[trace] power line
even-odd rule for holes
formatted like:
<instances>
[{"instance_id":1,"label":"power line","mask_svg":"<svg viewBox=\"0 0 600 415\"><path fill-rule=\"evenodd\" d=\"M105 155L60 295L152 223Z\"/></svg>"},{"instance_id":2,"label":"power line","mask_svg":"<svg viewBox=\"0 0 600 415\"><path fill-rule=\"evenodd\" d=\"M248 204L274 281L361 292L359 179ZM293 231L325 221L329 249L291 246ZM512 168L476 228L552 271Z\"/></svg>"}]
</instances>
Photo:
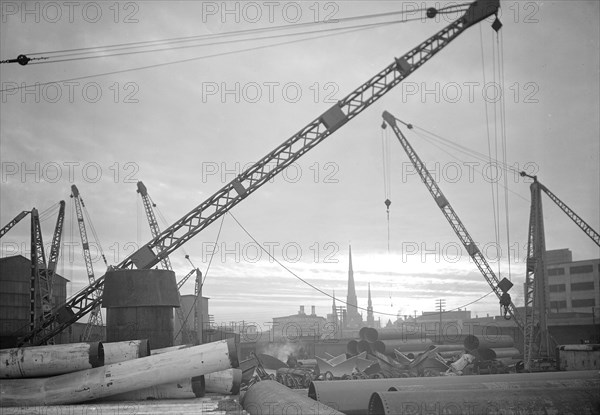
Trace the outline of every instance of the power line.
<instances>
[{"instance_id":1,"label":"power line","mask_svg":"<svg viewBox=\"0 0 600 415\"><path fill-rule=\"evenodd\" d=\"M328 297L343 304L351 306L364 311L371 311L366 308L358 306L359 305L350 304L343 300L330 294L311 283L302 278L283 264L258 242L250 233L237 219L229 210L228 213L252 241L274 261L289 273L297 279L315 290ZM489 295L492 291L477 299L458 308L462 308L477 302ZM373 310L374 314L397 317L397 314L380 312ZM455 309L449 310L446 312L457 310Z\"/></svg>"}]
</instances>

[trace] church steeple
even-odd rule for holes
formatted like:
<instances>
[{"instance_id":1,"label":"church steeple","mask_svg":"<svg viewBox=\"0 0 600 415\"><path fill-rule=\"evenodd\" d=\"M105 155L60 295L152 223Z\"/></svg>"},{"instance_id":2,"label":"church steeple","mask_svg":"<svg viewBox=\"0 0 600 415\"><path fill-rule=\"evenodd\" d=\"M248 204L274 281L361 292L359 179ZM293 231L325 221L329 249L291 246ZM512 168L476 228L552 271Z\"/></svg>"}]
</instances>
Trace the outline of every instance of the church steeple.
<instances>
[{"instance_id":1,"label":"church steeple","mask_svg":"<svg viewBox=\"0 0 600 415\"><path fill-rule=\"evenodd\" d=\"M357 305L357 299L354 279L351 249L351 246L349 246L349 260L348 279L347 304L347 313L348 327L358 327L362 321L362 318L358 312Z\"/></svg>"},{"instance_id":2,"label":"church steeple","mask_svg":"<svg viewBox=\"0 0 600 415\"><path fill-rule=\"evenodd\" d=\"M375 322L374 321L373 309L372 302L370 286L370 282L368 285L368 297L367 318L367 325L370 327L374 327Z\"/></svg>"}]
</instances>

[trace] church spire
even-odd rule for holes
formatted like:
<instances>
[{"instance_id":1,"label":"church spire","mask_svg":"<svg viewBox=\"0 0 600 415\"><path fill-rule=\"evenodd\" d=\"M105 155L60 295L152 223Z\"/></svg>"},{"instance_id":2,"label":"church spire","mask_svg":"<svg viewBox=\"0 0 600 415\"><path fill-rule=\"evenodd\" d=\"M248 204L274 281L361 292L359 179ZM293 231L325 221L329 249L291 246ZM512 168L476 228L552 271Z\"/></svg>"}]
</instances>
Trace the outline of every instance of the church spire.
<instances>
[{"instance_id":1,"label":"church spire","mask_svg":"<svg viewBox=\"0 0 600 415\"><path fill-rule=\"evenodd\" d=\"M349 246L349 259L348 280L347 303L347 307L348 323L349 327L358 326L362 322L362 318L358 312L357 305L357 299L354 278L352 261L351 246Z\"/></svg>"},{"instance_id":2,"label":"church spire","mask_svg":"<svg viewBox=\"0 0 600 415\"><path fill-rule=\"evenodd\" d=\"M370 282L368 285L368 297L367 318L367 325L370 327L374 327L374 319L372 302L370 286Z\"/></svg>"}]
</instances>

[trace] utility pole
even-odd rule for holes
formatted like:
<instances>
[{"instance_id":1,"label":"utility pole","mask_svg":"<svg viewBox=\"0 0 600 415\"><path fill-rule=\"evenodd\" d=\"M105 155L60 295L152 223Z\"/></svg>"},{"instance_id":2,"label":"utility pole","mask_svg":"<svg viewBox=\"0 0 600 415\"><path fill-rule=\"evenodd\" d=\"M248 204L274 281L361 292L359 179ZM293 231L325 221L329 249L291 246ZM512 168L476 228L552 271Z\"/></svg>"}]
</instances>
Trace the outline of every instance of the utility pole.
<instances>
[{"instance_id":1,"label":"utility pole","mask_svg":"<svg viewBox=\"0 0 600 415\"><path fill-rule=\"evenodd\" d=\"M441 343L442 339L442 320L443 308L445 305L445 299L439 299L437 300L436 301L436 305L439 311L439 340Z\"/></svg>"}]
</instances>

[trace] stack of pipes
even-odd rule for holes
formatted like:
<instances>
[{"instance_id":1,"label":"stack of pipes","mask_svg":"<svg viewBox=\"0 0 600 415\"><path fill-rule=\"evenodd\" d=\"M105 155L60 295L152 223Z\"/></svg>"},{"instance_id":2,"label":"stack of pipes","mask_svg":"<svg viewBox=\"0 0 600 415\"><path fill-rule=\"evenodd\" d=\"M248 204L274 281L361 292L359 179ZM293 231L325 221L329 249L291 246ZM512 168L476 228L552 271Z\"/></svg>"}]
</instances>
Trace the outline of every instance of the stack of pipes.
<instances>
[{"instance_id":1,"label":"stack of pipes","mask_svg":"<svg viewBox=\"0 0 600 415\"><path fill-rule=\"evenodd\" d=\"M597 371L557 372L489 375L484 377L472 376L456 376L417 378L352 380L340 381L317 381L310 384L308 396L321 404L329 406L347 415L369 414L438 413L597 413L600 406L600 376Z\"/></svg>"},{"instance_id":2,"label":"stack of pipes","mask_svg":"<svg viewBox=\"0 0 600 415\"><path fill-rule=\"evenodd\" d=\"M8 349L0 350L0 406L37 406L70 404L102 399L120 400L171 399L194 398L202 396L210 387L221 393L236 393L235 383L239 392L240 374L231 369L238 367L236 346L233 339L194 346L178 346L151 351L147 340L136 340L108 343L80 343ZM206 382L205 376L211 381Z\"/></svg>"}]
</instances>

